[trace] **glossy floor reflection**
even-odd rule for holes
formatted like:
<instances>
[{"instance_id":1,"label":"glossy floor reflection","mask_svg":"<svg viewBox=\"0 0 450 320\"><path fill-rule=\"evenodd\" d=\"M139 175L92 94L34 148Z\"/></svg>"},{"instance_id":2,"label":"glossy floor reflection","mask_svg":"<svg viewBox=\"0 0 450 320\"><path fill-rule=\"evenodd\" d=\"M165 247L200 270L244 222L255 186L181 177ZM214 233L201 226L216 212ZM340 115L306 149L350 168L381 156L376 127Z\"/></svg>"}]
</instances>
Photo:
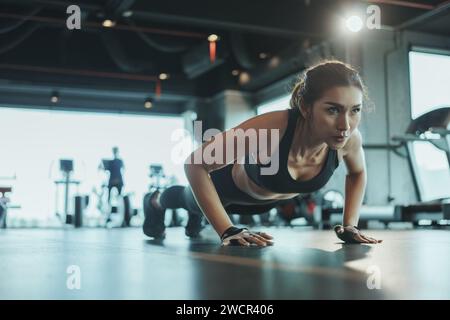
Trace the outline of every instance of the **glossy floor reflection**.
<instances>
[{"instance_id":1,"label":"glossy floor reflection","mask_svg":"<svg viewBox=\"0 0 450 320\"><path fill-rule=\"evenodd\" d=\"M169 228L164 242L147 239L138 228L108 230L99 229L64 230L10 229L0 230L0 299L254 299L450 299L450 232L437 230L389 231L372 231L367 234L385 240L381 245L342 245L332 232L282 228L264 229L277 239L273 247L259 248L221 247L218 239L211 230L204 230L202 239L193 241L184 237L184 228ZM79 281L80 289L71 289Z\"/></svg>"}]
</instances>

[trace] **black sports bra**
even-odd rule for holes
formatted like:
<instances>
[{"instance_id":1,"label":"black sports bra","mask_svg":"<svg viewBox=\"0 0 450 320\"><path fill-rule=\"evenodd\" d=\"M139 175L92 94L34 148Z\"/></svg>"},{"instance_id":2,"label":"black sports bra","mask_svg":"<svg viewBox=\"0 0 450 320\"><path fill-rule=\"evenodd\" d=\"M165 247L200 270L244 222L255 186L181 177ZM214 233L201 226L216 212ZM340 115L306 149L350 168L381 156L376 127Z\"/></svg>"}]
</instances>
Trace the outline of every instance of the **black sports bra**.
<instances>
[{"instance_id":1,"label":"black sports bra","mask_svg":"<svg viewBox=\"0 0 450 320\"><path fill-rule=\"evenodd\" d=\"M307 181L298 181L292 178L288 170L288 157L294 134L297 120L300 111L297 109L289 109L288 124L285 133L280 141L278 154L279 158L279 168L275 175L261 175L261 169L267 167L271 167L271 162L267 164L258 164L250 163L250 157L246 156L244 167L249 178L256 184L261 187L276 193L310 193L318 190L324 186L329 180L338 166L339 162L336 150L329 149L325 163L318 175Z\"/></svg>"}]
</instances>

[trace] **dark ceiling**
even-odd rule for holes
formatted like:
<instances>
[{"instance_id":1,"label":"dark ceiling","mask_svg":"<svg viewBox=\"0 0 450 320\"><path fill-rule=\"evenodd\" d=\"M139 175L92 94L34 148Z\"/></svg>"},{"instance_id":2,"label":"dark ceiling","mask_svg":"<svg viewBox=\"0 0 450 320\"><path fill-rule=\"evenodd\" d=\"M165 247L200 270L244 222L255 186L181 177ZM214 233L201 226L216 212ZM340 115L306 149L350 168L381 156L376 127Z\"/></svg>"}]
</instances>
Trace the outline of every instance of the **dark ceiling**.
<instances>
[{"instance_id":1,"label":"dark ceiling","mask_svg":"<svg viewBox=\"0 0 450 320\"><path fill-rule=\"evenodd\" d=\"M225 1L197 0L130 0L50 1L0 0L0 79L52 86L56 85L105 90L147 91L150 96L155 95L160 84L162 97L212 97L219 92L228 89L255 92L302 68L301 59L293 64L296 70L281 66L277 57L291 57L332 37L335 32L337 19L351 8L364 8L373 3L381 6L381 25L392 27L419 28L412 21L442 7L448 8L444 0L419 1L391 1L385 0L369 1L311 0L229 0ZM66 26L66 8L75 3L82 9L81 30L68 30ZM425 29L435 33L448 35L448 9L447 16L432 21ZM212 33L219 35L215 63L210 62L208 37ZM113 28L106 28L101 25L106 18L117 22ZM157 80L160 73L169 73L169 79L161 81ZM234 69L240 75L232 75Z\"/></svg>"}]
</instances>

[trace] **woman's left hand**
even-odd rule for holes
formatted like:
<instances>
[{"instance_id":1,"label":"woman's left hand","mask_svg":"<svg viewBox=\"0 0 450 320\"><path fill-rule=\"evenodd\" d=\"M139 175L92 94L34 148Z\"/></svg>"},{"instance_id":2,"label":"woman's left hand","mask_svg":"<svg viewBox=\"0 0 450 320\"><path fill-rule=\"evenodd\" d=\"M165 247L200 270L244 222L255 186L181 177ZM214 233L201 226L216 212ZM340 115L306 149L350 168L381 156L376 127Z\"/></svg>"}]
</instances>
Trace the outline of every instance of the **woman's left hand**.
<instances>
[{"instance_id":1,"label":"woman's left hand","mask_svg":"<svg viewBox=\"0 0 450 320\"><path fill-rule=\"evenodd\" d=\"M336 225L334 228L335 233L338 238L346 243L372 243L374 244L383 242L381 241L383 240L378 240L371 237L369 237L361 233L359 229L353 226L348 226Z\"/></svg>"}]
</instances>

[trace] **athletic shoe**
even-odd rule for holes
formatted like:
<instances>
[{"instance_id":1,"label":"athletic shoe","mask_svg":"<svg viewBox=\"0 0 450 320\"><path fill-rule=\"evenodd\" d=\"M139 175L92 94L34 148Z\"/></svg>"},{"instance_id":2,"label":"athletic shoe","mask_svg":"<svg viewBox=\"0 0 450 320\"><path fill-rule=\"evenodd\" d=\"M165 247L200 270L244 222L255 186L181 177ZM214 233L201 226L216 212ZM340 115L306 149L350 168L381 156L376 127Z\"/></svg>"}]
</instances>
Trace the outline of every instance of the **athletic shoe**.
<instances>
[{"instance_id":1,"label":"athletic shoe","mask_svg":"<svg viewBox=\"0 0 450 320\"><path fill-rule=\"evenodd\" d=\"M160 239L165 237L165 227L164 222L165 214L165 210L157 208L152 204L152 200L159 196L159 191L156 191L151 194L144 197L144 217L145 217L143 225L143 233L149 237L158 238Z\"/></svg>"},{"instance_id":2,"label":"athletic shoe","mask_svg":"<svg viewBox=\"0 0 450 320\"><path fill-rule=\"evenodd\" d=\"M203 215L191 213L189 211L188 218L188 222L185 228L185 235L191 238L197 238L200 236L199 234L203 228L204 228L202 223L203 219Z\"/></svg>"}]
</instances>

